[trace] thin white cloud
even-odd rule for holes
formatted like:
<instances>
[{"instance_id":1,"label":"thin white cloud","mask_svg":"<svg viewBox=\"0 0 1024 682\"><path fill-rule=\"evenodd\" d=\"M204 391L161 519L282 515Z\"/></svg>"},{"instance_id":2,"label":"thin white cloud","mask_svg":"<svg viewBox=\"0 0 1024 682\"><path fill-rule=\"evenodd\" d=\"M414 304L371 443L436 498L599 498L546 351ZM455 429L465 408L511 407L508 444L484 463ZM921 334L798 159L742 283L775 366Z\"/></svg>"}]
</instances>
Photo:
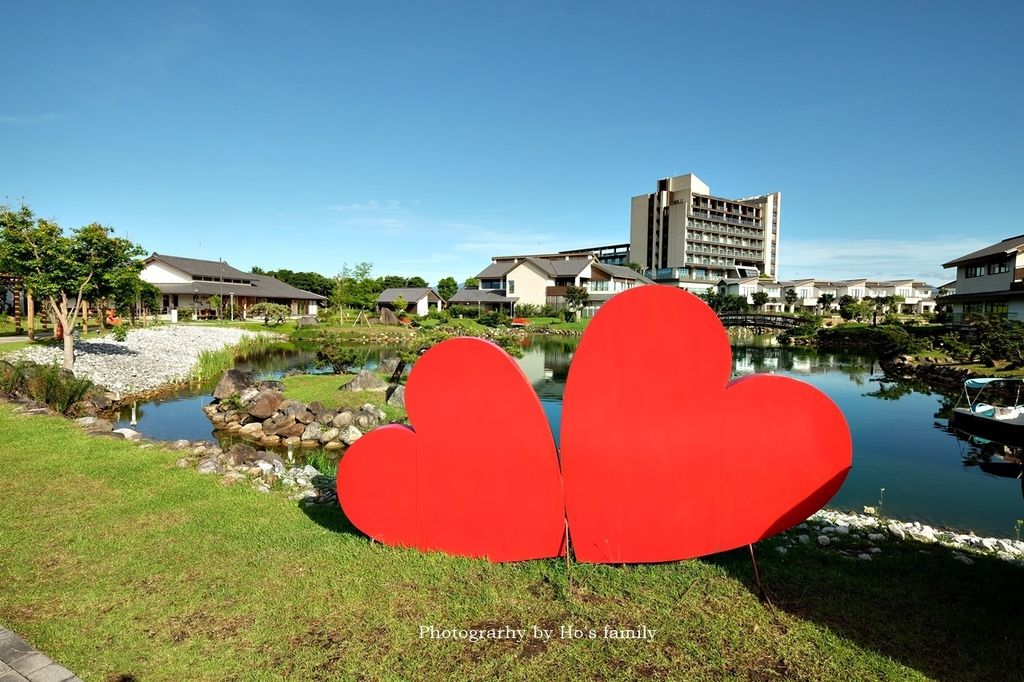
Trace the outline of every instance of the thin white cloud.
<instances>
[{"instance_id":1,"label":"thin white cloud","mask_svg":"<svg viewBox=\"0 0 1024 682\"><path fill-rule=\"evenodd\" d=\"M0 124L25 125L44 123L60 119L63 115L51 113L29 116L22 116L0 115Z\"/></svg>"},{"instance_id":2,"label":"thin white cloud","mask_svg":"<svg viewBox=\"0 0 1024 682\"><path fill-rule=\"evenodd\" d=\"M355 202L347 204L340 204L329 206L329 210L340 212L360 212L383 211L392 211L400 209L402 205L398 200L392 200L385 202L379 202L375 200L370 200L365 202Z\"/></svg>"},{"instance_id":3,"label":"thin white cloud","mask_svg":"<svg viewBox=\"0 0 1024 682\"><path fill-rule=\"evenodd\" d=\"M780 279L794 279L800 277L816 277L824 279L848 279L860 277L876 279L891 279L911 277L937 285L956 277L952 270L944 270L940 264L992 244L994 240L936 237L926 240L853 239L846 240L810 239L784 239L780 244Z\"/></svg>"}]
</instances>

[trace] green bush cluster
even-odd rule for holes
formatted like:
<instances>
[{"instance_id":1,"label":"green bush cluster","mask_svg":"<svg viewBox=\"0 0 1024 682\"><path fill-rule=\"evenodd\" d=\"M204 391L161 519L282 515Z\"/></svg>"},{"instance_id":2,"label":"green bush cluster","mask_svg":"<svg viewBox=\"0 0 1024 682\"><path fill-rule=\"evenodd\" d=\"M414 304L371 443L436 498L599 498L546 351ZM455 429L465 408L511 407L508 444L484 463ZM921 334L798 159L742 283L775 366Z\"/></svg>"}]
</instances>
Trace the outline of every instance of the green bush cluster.
<instances>
[{"instance_id":1,"label":"green bush cluster","mask_svg":"<svg viewBox=\"0 0 1024 682\"><path fill-rule=\"evenodd\" d=\"M335 373L347 373L359 370L366 364L369 352L366 348L355 347L343 335L335 334L321 334L317 340L317 360L322 363L331 365Z\"/></svg>"},{"instance_id":2,"label":"green bush cluster","mask_svg":"<svg viewBox=\"0 0 1024 682\"><path fill-rule=\"evenodd\" d=\"M0 389L9 395L27 397L45 404L62 414L69 414L76 404L87 397L93 386L92 382L86 378L80 378L54 364L50 365L38 365L26 362L12 363L0 360Z\"/></svg>"},{"instance_id":3,"label":"green bush cluster","mask_svg":"<svg viewBox=\"0 0 1024 682\"><path fill-rule=\"evenodd\" d=\"M275 325L283 323L290 315L291 311L286 305L267 302L262 302L253 306L251 310L252 316L256 318L263 318L264 325L270 325L273 319Z\"/></svg>"},{"instance_id":4,"label":"green bush cluster","mask_svg":"<svg viewBox=\"0 0 1024 682\"><path fill-rule=\"evenodd\" d=\"M191 308L178 308L177 311L179 321L190 321L194 319L194 310Z\"/></svg>"},{"instance_id":5,"label":"green bush cluster","mask_svg":"<svg viewBox=\"0 0 1024 682\"><path fill-rule=\"evenodd\" d=\"M123 342L126 340L128 332L128 327L124 323L120 323L111 328L112 334L115 340L119 342Z\"/></svg>"},{"instance_id":6,"label":"green bush cluster","mask_svg":"<svg viewBox=\"0 0 1024 682\"><path fill-rule=\"evenodd\" d=\"M490 327L508 326L511 322L511 319L508 314L502 311L493 311L485 313L478 318L480 324Z\"/></svg>"},{"instance_id":7,"label":"green bush cluster","mask_svg":"<svg viewBox=\"0 0 1024 682\"><path fill-rule=\"evenodd\" d=\"M450 316L459 318L476 319L481 315L482 311L481 309L475 306L461 305L451 305L447 310Z\"/></svg>"}]
</instances>

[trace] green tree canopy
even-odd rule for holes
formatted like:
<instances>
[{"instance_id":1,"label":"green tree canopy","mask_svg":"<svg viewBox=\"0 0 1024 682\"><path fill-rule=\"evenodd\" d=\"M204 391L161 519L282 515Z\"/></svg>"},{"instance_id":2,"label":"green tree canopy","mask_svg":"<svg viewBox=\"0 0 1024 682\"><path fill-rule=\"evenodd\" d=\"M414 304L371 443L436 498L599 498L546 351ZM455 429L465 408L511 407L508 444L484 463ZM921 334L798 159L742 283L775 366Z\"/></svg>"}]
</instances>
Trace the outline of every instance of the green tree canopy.
<instances>
[{"instance_id":1,"label":"green tree canopy","mask_svg":"<svg viewBox=\"0 0 1024 682\"><path fill-rule=\"evenodd\" d=\"M17 211L7 206L0 207L0 269L22 278L27 288L48 307L64 332L64 368L71 369L74 363L73 331L85 300L90 298L123 297L127 291L137 292L141 286L138 275L144 250L129 240L113 236L111 228L95 223L78 228L68 236L56 222L36 218L27 206L22 205Z\"/></svg>"},{"instance_id":2,"label":"green tree canopy","mask_svg":"<svg viewBox=\"0 0 1024 682\"><path fill-rule=\"evenodd\" d=\"M438 281L437 288L438 292L446 301L456 294L458 290L458 284L454 277L448 276Z\"/></svg>"}]
</instances>

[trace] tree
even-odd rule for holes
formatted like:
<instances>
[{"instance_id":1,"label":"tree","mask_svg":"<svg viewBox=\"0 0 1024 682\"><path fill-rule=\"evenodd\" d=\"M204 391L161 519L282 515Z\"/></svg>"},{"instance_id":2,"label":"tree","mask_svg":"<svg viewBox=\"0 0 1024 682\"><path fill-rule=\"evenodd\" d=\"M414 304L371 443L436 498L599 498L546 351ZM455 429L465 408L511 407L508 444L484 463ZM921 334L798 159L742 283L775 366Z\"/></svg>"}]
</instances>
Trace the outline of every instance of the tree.
<instances>
[{"instance_id":1,"label":"tree","mask_svg":"<svg viewBox=\"0 0 1024 682\"><path fill-rule=\"evenodd\" d=\"M380 282L370 277L373 266L371 262L361 262L350 268L346 263L337 278L338 282L336 300L340 305L365 310L372 309L376 302L377 295L383 290L378 288Z\"/></svg>"},{"instance_id":2,"label":"tree","mask_svg":"<svg viewBox=\"0 0 1024 682\"><path fill-rule=\"evenodd\" d=\"M144 313L148 311L155 314L159 311L162 294L159 288L148 282L141 280L138 293L138 300Z\"/></svg>"},{"instance_id":3,"label":"tree","mask_svg":"<svg viewBox=\"0 0 1024 682\"><path fill-rule=\"evenodd\" d=\"M267 302L261 302L254 305L251 310L252 315L256 317L263 317L265 325L269 325L272 318L276 320L275 324L282 324L290 314L289 308L282 304L278 304Z\"/></svg>"},{"instance_id":4,"label":"tree","mask_svg":"<svg viewBox=\"0 0 1024 682\"><path fill-rule=\"evenodd\" d=\"M589 292L586 287L576 286L569 285L566 290L566 306L572 312L577 315L586 307L589 302Z\"/></svg>"},{"instance_id":5,"label":"tree","mask_svg":"<svg viewBox=\"0 0 1024 682\"><path fill-rule=\"evenodd\" d=\"M843 318L849 320L862 321L872 314L874 309L872 303L866 300L859 300L852 303L840 311Z\"/></svg>"},{"instance_id":6,"label":"tree","mask_svg":"<svg viewBox=\"0 0 1024 682\"><path fill-rule=\"evenodd\" d=\"M629 262L627 267L628 267L638 273L643 274L644 267L640 263L634 262Z\"/></svg>"},{"instance_id":7,"label":"tree","mask_svg":"<svg viewBox=\"0 0 1024 682\"><path fill-rule=\"evenodd\" d=\"M474 277L470 277L465 280L464 284L464 288L469 289L478 289L480 286L480 282L479 278Z\"/></svg>"},{"instance_id":8,"label":"tree","mask_svg":"<svg viewBox=\"0 0 1024 682\"><path fill-rule=\"evenodd\" d=\"M793 312L793 307L796 302L799 298L799 296L793 287L787 287L784 293L784 299L786 303L790 308L790 312Z\"/></svg>"},{"instance_id":9,"label":"tree","mask_svg":"<svg viewBox=\"0 0 1024 682\"><path fill-rule=\"evenodd\" d=\"M855 297L848 295L841 295L838 300L838 304L840 316L845 320L849 320L853 318L850 306L851 306L858 301Z\"/></svg>"},{"instance_id":10,"label":"tree","mask_svg":"<svg viewBox=\"0 0 1024 682\"><path fill-rule=\"evenodd\" d=\"M752 299L754 304L758 309L763 310L765 305L768 303L770 297L767 292L762 290L763 291L758 291L752 294Z\"/></svg>"},{"instance_id":11,"label":"tree","mask_svg":"<svg viewBox=\"0 0 1024 682\"><path fill-rule=\"evenodd\" d=\"M110 228L94 223L77 229L67 236L57 223L42 219L36 220L31 210L24 205L16 211L7 206L0 207L0 270L20 277L36 298L43 301L62 328L64 341L64 368L70 370L74 364L74 345L73 331L85 301L90 297L110 295L116 285L123 286L141 271L140 258L145 252L141 247L126 239L114 237Z\"/></svg>"},{"instance_id":12,"label":"tree","mask_svg":"<svg viewBox=\"0 0 1024 682\"><path fill-rule=\"evenodd\" d=\"M834 294L828 293L823 293L818 298L818 303L822 308L823 312L830 313L832 304L835 300Z\"/></svg>"},{"instance_id":13,"label":"tree","mask_svg":"<svg viewBox=\"0 0 1024 682\"><path fill-rule=\"evenodd\" d=\"M408 303L400 294L394 299L393 304L393 308L397 317L400 319L405 316L407 311Z\"/></svg>"},{"instance_id":14,"label":"tree","mask_svg":"<svg viewBox=\"0 0 1024 682\"><path fill-rule=\"evenodd\" d=\"M221 313L222 298L218 295L213 295L209 297L209 304L212 310L216 312L218 319L222 316Z\"/></svg>"},{"instance_id":15,"label":"tree","mask_svg":"<svg viewBox=\"0 0 1024 682\"><path fill-rule=\"evenodd\" d=\"M428 283L424 278L417 276L407 278L406 282L406 286L410 288L428 288Z\"/></svg>"},{"instance_id":16,"label":"tree","mask_svg":"<svg viewBox=\"0 0 1024 682\"><path fill-rule=\"evenodd\" d=\"M437 288L438 292L443 299L448 300L458 292L458 284L454 277L448 276L438 281Z\"/></svg>"}]
</instances>

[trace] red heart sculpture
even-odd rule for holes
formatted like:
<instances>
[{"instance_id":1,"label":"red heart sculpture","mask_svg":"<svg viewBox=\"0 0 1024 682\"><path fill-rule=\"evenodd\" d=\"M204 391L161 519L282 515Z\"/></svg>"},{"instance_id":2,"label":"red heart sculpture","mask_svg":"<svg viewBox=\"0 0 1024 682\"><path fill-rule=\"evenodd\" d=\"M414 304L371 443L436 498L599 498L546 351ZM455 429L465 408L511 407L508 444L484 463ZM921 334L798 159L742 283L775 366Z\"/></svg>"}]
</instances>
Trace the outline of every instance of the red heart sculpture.
<instances>
[{"instance_id":1,"label":"red heart sculpture","mask_svg":"<svg viewBox=\"0 0 1024 682\"><path fill-rule=\"evenodd\" d=\"M728 383L732 357L726 332L711 308L684 290L663 286L644 286L617 295L601 308L584 333L570 366L563 402L561 453L567 515L575 557L583 563L633 563L672 561L724 551L763 539L807 518L825 504L840 487L851 465L852 447L848 427L840 410L820 391L800 381L776 376L752 376Z\"/></svg>"},{"instance_id":2,"label":"red heart sculpture","mask_svg":"<svg viewBox=\"0 0 1024 682\"><path fill-rule=\"evenodd\" d=\"M483 557L498 562L554 557L564 554L564 514L560 473L552 434L536 393L515 361L493 343L476 338L455 338L433 347L415 363L408 379L405 398L408 416L415 429L393 425L374 430L354 443L340 460L337 479L339 501L350 521L364 533L388 545L440 551L468 557Z\"/></svg>"}]
</instances>

